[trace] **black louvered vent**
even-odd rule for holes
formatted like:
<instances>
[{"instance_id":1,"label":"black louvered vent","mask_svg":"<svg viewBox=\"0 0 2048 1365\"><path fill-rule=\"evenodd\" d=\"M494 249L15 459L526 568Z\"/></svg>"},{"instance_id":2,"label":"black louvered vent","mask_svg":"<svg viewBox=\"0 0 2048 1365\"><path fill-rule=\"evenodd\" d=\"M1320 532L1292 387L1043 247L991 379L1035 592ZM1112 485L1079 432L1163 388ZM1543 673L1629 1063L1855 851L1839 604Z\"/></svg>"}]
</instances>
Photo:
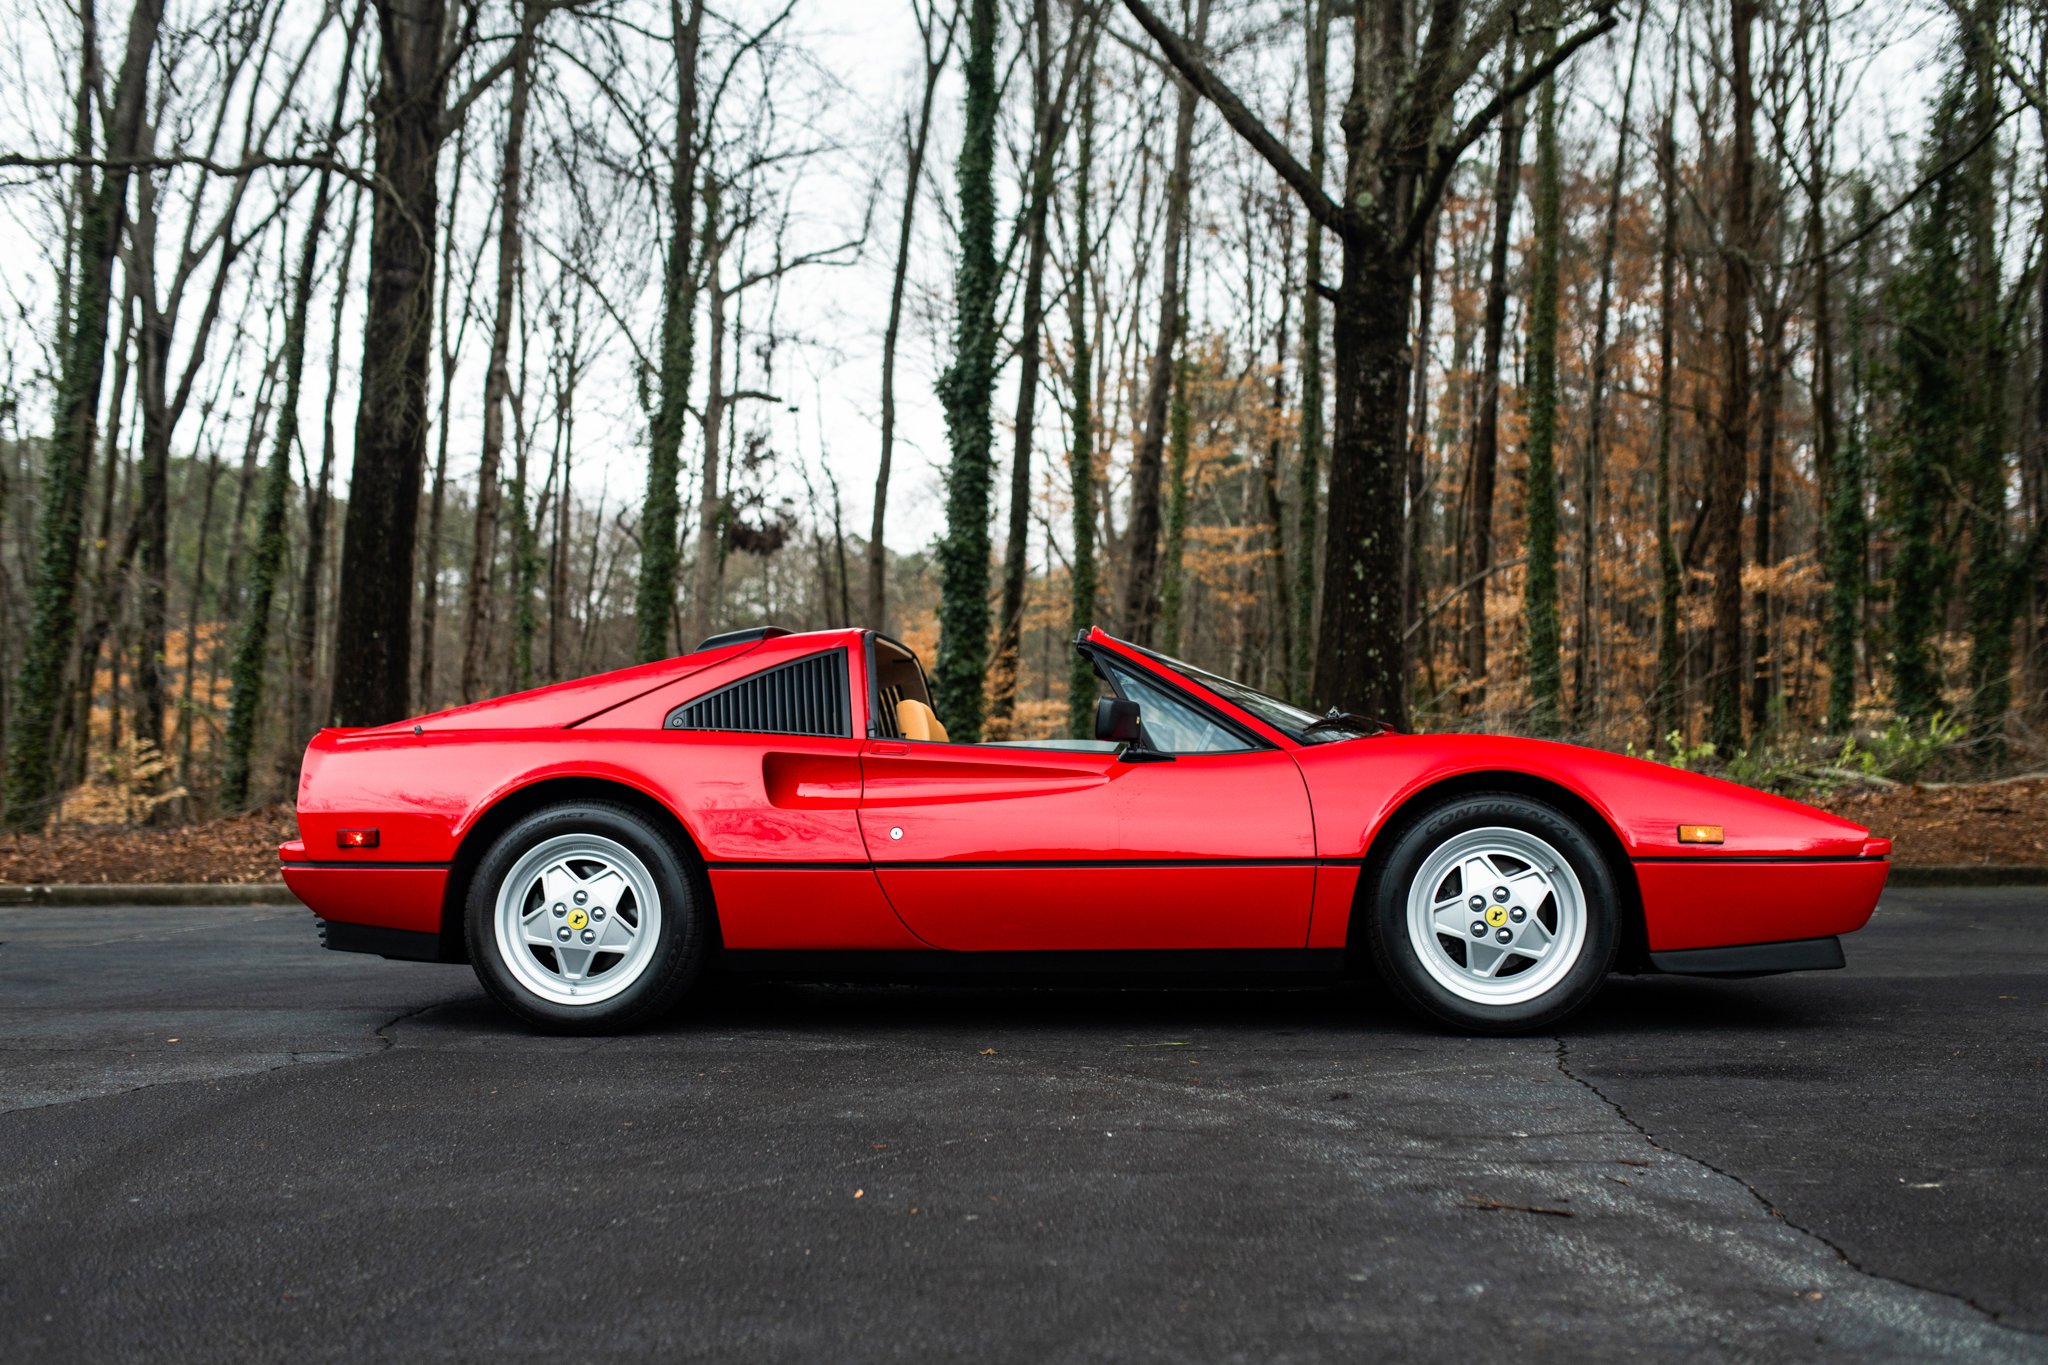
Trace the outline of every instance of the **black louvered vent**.
<instances>
[{"instance_id":1,"label":"black louvered vent","mask_svg":"<svg viewBox=\"0 0 2048 1365\"><path fill-rule=\"evenodd\" d=\"M673 709L666 718L665 728L850 737L849 690L846 653L842 648L811 656L758 673Z\"/></svg>"}]
</instances>

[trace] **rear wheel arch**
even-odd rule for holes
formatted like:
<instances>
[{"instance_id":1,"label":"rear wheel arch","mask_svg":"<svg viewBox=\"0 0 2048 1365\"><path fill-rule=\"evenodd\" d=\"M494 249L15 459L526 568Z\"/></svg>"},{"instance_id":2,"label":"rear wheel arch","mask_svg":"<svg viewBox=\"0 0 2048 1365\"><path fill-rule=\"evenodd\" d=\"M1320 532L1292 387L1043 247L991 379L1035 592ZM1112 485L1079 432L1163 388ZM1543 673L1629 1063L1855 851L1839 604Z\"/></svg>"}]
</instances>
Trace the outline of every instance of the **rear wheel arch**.
<instances>
[{"instance_id":1,"label":"rear wheel arch","mask_svg":"<svg viewBox=\"0 0 2048 1365\"><path fill-rule=\"evenodd\" d=\"M1616 830L1598 808L1575 791L1552 780L1517 771L1493 770L1461 773L1411 793L1387 817L1372 838L1355 894L1346 938L1347 968L1354 973L1368 970L1365 921L1383 864L1406 827L1445 801L1480 793L1507 793L1541 801L1572 818L1600 850L1619 897L1621 939L1615 969L1625 972L1641 971L1647 963L1647 935L1640 891L1632 864Z\"/></svg>"},{"instance_id":2,"label":"rear wheel arch","mask_svg":"<svg viewBox=\"0 0 2048 1365\"><path fill-rule=\"evenodd\" d=\"M718 919L702 852L687 824L667 805L639 788L616 780L584 776L547 777L506 793L477 817L458 845L444 890L440 919L440 932L443 961L467 961L463 921L470 883L485 855L507 829L529 814L549 806L578 801L602 801L632 808L670 836L683 860L697 871L698 890L707 897L714 949L718 943Z\"/></svg>"}]
</instances>

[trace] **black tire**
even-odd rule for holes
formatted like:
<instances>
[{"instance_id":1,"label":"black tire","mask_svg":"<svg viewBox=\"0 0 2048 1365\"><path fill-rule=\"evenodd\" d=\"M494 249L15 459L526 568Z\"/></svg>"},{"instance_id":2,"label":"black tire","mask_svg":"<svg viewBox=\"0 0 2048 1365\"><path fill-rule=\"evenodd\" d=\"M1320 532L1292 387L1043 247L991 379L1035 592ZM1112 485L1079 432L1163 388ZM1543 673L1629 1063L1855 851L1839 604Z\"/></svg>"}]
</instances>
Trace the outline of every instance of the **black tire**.
<instances>
[{"instance_id":1,"label":"black tire","mask_svg":"<svg viewBox=\"0 0 2048 1365\"><path fill-rule=\"evenodd\" d=\"M1422 811L1390 834L1393 841L1384 858L1376 859L1365 928L1371 960L1382 981L1405 1005L1431 1020L1470 1033L1511 1035L1550 1027L1583 1006L1600 988L1613 965L1619 939L1621 910L1613 870L1593 838L1571 816L1540 800L1512 793L1492 792L1450 797ZM1494 1004L1471 1000L1447 988L1424 966L1409 929L1409 892L1431 856L1460 835L1492 827L1518 831L1541 840L1564 857L1582 892L1585 932L1575 961L1539 995L1524 1002Z\"/></svg>"},{"instance_id":2,"label":"black tire","mask_svg":"<svg viewBox=\"0 0 2048 1365\"><path fill-rule=\"evenodd\" d=\"M665 830L630 804L584 799L547 806L521 818L498 837L476 867L465 898L464 932L470 960L484 989L511 1013L543 1030L567 1034L606 1034L630 1031L664 1017L684 998L702 971L713 933L710 890L694 852L681 845L681 836ZM518 978L503 956L496 923L500 887L525 856L547 841L563 836L593 836L620 844L642 863L660 903L659 926L652 949L636 980L609 998L581 1004L558 1003L541 996Z\"/></svg>"}]
</instances>

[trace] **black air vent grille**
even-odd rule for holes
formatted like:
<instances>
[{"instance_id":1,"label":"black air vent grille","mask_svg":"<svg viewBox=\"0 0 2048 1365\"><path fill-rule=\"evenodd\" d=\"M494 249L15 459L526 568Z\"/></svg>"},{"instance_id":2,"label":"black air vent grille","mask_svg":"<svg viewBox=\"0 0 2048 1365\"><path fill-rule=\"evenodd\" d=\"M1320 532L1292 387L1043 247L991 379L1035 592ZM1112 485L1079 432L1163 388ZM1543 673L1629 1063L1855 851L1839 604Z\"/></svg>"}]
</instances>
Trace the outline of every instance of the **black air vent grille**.
<instances>
[{"instance_id":1,"label":"black air vent grille","mask_svg":"<svg viewBox=\"0 0 2048 1365\"><path fill-rule=\"evenodd\" d=\"M842 648L811 656L758 673L673 709L666 718L666 728L677 729L851 737L847 654Z\"/></svg>"}]
</instances>

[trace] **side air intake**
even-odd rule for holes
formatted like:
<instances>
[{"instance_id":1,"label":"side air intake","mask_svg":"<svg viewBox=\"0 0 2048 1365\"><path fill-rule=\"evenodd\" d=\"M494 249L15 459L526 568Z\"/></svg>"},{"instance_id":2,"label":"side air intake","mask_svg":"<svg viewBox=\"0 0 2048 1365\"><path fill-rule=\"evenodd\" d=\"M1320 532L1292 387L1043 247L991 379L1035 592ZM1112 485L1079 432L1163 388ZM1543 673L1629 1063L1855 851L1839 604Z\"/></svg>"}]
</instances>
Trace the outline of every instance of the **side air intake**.
<instances>
[{"instance_id":1,"label":"side air intake","mask_svg":"<svg viewBox=\"0 0 2048 1365\"><path fill-rule=\"evenodd\" d=\"M851 737L847 651L838 649L799 659L741 680L675 708L666 716L665 729L727 731L801 735Z\"/></svg>"}]
</instances>

